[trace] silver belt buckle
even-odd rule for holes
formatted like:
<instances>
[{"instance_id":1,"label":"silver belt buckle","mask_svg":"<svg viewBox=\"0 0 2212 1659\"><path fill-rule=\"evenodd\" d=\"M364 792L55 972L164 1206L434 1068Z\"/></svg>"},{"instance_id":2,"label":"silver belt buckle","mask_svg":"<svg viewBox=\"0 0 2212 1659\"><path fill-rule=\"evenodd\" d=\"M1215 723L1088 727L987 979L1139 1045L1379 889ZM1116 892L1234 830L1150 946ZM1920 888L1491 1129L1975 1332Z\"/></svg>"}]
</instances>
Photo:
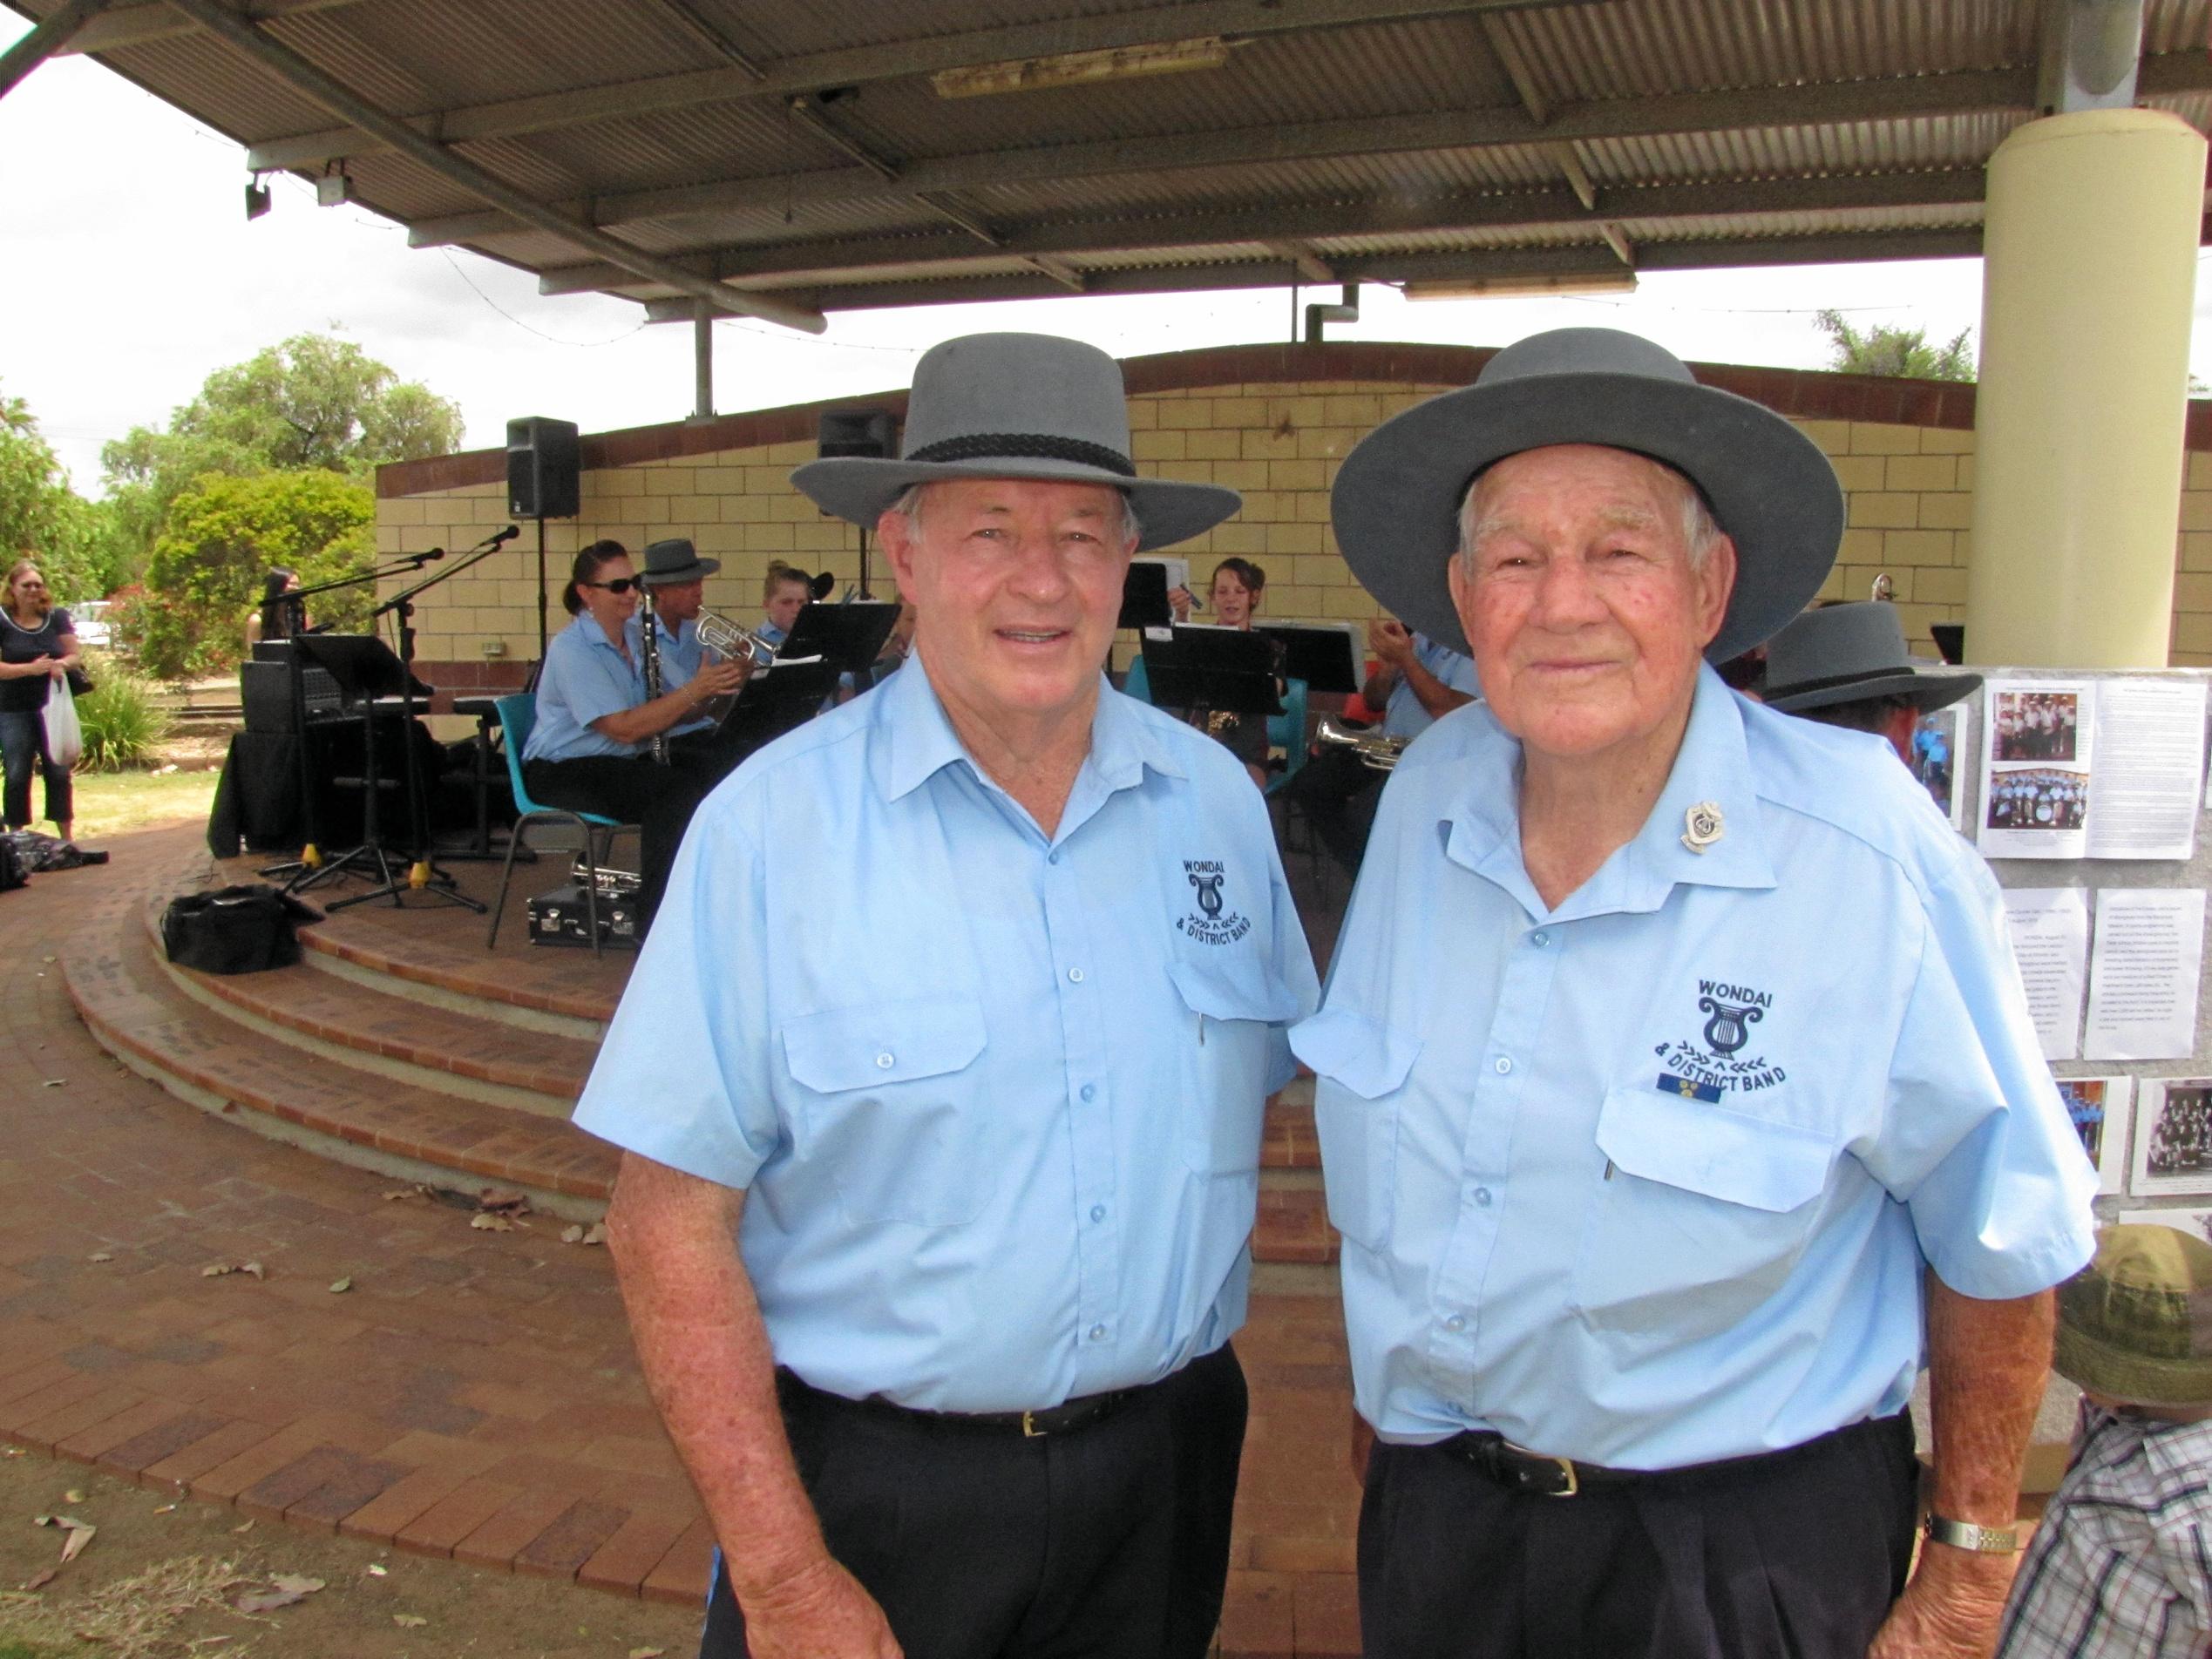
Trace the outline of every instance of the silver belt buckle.
<instances>
[{"instance_id":1,"label":"silver belt buckle","mask_svg":"<svg viewBox=\"0 0 2212 1659\"><path fill-rule=\"evenodd\" d=\"M1554 1498L1571 1498L1578 1494L1579 1484L1575 1465L1570 1459L1554 1454L1539 1453L1506 1439L1503 1444L1509 1450L1525 1457L1557 1464L1565 1476L1566 1483L1564 1490L1544 1494Z\"/></svg>"}]
</instances>

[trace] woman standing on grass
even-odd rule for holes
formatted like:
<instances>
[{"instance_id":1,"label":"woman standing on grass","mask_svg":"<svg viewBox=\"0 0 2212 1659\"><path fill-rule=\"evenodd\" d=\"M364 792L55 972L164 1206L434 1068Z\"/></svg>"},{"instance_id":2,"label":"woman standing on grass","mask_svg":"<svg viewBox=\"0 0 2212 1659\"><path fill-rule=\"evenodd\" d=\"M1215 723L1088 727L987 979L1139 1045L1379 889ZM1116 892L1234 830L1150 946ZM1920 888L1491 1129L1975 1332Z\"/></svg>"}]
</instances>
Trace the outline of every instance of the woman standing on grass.
<instances>
[{"instance_id":1,"label":"woman standing on grass","mask_svg":"<svg viewBox=\"0 0 2212 1659\"><path fill-rule=\"evenodd\" d=\"M71 770L51 761L47 749L44 711L52 682L79 665L78 643L68 612L54 605L34 561L20 559L9 572L0 602L0 769L4 770L4 821L9 830L29 827L33 769L43 774L46 813L64 842L72 839L73 811Z\"/></svg>"}]
</instances>

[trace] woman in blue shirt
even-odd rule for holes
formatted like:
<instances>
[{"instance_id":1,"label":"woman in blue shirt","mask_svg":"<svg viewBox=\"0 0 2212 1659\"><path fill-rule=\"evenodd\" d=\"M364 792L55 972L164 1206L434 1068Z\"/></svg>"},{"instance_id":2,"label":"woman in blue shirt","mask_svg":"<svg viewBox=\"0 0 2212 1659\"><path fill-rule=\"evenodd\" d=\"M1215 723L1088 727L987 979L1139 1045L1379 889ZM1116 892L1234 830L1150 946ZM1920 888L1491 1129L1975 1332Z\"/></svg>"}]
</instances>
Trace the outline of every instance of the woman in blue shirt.
<instances>
[{"instance_id":1,"label":"woman in blue shirt","mask_svg":"<svg viewBox=\"0 0 2212 1659\"><path fill-rule=\"evenodd\" d=\"M691 812L719 775L689 765L660 765L650 757L650 739L692 718L713 697L737 691L746 671L736 663L705 664L692 679L656 698L647 698L641 646L632 625L641 593L628 552L619 542L602 539L577 554L561 601L574 620L550 641L535 692L536 720L524 755L524 781L533 797L548 805L600 814L641 825L641 922L648 926Z\"/></svg>"},{"instance_id":2,"label":"woman in blue shirt","mask_svg":"<svg viewBox=\"0 0 2212 1659\"><path fill-rule=\"evenodd\" d=\"M71 769L50 759L43 716L51 682L78 666L78 645L69 612L53 605L39 572L31 559L18 559L8 575L0 615L0 767L4 769L4 820L9 830L29 827L32 773L44 775L45 808L61 841L71 839L73 809Z\"/></svg>"}]
</instances>

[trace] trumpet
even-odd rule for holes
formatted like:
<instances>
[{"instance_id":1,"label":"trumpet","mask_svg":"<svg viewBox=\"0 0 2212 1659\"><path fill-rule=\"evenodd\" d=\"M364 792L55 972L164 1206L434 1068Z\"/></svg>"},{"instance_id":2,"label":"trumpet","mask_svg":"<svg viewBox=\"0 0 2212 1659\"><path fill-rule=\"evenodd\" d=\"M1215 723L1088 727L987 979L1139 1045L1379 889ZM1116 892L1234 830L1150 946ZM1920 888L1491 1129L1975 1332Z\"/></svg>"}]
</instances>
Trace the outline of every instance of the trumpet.
<instances>
[{"instance_id":1,"label":"trumpet","mask_svg":"<svg viewBox=\"0 0 2212 1659\"><path fill-rule=\"evenodd\" d=\"M775 660L777 649L757 633L718 614L702 610L694 620L695 633L702 647L729 660L748 660L756 671L769 667Z\"/></svg>"},{"instance_id":2,"label":"trumpet","mask_svg":"<svg viewBox=\"0 0 2212 1659\"><path fill-rule=\"evenodd\" d=\"M1316 735L1319 743L1351 748L1363 763L1373 769L1387 772L1394 769L1408 740L1376 732L1358 731L1340 726L1325 715L1319 722Z\"/></svg>"}]
</instances>

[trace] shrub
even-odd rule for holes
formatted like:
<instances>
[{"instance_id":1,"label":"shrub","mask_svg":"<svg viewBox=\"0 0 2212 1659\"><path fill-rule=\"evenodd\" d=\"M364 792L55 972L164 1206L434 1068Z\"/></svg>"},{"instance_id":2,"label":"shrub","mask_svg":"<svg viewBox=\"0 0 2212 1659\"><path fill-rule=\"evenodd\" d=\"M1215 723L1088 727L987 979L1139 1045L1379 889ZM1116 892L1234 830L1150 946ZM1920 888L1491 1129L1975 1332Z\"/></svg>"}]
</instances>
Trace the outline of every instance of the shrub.
<instances>
[{"instance_id":1,"label":"shrub","mask_svg":"<svg viewBox=\"0 0 2212 1659\"><path fill-rule=\"evenodd\" d=\"M84 653L85 671L93 678L93 689L76 701L84 735L80 770L113 771L146 764L170 728L170 714L157 701L159 688L154 682L126 667L111 653L88 651Z\"/></svg>"}]
</instances>

